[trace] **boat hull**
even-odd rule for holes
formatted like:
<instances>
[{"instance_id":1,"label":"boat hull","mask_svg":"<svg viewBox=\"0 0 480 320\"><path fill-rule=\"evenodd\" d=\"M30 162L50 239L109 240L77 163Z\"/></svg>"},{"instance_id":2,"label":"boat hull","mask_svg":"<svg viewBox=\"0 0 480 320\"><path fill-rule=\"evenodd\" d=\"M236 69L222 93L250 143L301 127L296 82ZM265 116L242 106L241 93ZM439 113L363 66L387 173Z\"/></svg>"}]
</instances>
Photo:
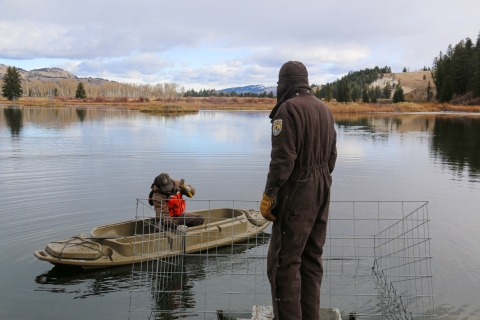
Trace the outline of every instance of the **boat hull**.
<instances>
[{"instance_id":1,"label":"boat hull","mask_svg":"<svg viewBox=\"0 0 480 320\"><path fill-rule=\"evenodd\" d=\"M35 251L34 256L40 260L49 262L55 265L74 266L89 269L106 268L167 258L182 254L205 252L235 243L243 242L260 234L268 227L269 222L264 219L258 211L226 208L196 211L194 212L204 216L206 222L202 225L189 228L185 233L182 229L156 232L155 228L156 218L147 218L121 222L97 227L92 230L91 236L81 235L47 244L44 250Z\"/></svg>"}]
</instances>

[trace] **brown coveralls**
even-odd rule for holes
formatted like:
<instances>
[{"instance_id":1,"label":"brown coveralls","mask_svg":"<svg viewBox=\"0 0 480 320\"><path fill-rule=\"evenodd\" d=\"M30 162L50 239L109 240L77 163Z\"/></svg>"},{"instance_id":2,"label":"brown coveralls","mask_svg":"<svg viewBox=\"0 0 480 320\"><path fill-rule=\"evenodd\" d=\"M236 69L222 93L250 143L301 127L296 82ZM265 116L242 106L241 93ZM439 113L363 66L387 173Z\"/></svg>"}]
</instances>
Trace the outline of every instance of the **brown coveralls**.
<instances>
[{"instance_id":1,"label":"brown coveralls","mask_svg":"<svg viewBox=\"0 0 480 320\"><path fill-rule=\"evenodd\" d=\"M282 120L281 133L272 134L272 143L271 160L264 194L276 199L272 212L278 220L273 225L267 261L267 271L271 287L275 320L319 319L320 297L320 289L323 273L322 259L323 247L325 243L331 185L332 181L331 174L334 168L337 154L336 147L336 134L332 115L327 106L312 94L307 79L306 84L302 82L292 87L277 104L270 115L273 124L277 120Z\"/></svg>"},{"instance_id":2,"label":"brown coveralls","mask_svg":"<svg viewBox=\"0 0 480 320\"><path fill-rule=\"evenodd\" d=\"M163 224L169 227L176 225L186 225L187 227L191 227L203 224L204 220L204 217L198 214L185 212L177 217L171 217L169 212L169 208L167 202L168 199L171 194L163 193L161 189L154 185L152 185L152 189L153 193L152 200L156 214L156 217L160 219L157 224L157 229L160 229L160 224ZM174 185L172 190L175 192L180 191L184 195L188 196L186 191L180 186L180 181L172 179ZM195 194L195 189L191 185L187 185L190 187L192 196Z\"/></svg>"}]
</instances>

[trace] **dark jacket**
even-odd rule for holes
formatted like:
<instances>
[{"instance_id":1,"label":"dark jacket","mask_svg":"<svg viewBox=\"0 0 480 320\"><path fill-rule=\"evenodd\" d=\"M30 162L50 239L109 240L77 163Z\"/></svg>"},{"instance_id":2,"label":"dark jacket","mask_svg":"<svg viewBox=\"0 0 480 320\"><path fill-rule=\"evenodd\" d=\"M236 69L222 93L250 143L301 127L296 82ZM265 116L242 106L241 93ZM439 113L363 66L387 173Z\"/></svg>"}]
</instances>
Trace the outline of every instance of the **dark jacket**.
<instances>
[{"instance_id":1,"label":"dark jacket","mask_svg":"<svg viewBox=\"0 0 480 320\"><path fill-rule=\"evenodd\" d=\"M307 179L309 174L301 173L310 171L315 168L322 169L322 177L329 189L331 184L331 173L334 169L337 154L336 147L336 135L333 117L327 106L321 101L315 97L308 86L297 86L290 91L284 102L277 105L272 112L270 116L272 120L272 146L270 166L264 193L277 200L276 205L281 205L277 196L284 196L281 191L287 181L295 180L300 176ZM276 136L273 132L275 121L282 120L281 131Z\"/></svg>"}]
</instances>

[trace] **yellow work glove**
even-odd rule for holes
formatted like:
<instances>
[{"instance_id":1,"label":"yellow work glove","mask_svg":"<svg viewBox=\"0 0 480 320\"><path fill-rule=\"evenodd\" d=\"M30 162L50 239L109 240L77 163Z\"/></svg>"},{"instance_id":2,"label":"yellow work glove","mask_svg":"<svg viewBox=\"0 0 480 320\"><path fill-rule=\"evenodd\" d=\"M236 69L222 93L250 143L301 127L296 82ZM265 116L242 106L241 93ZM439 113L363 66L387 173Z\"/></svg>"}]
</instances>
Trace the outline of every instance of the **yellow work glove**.
<instances>
[{"instance_id":1,"label":"yellow work glove","mask_svg":"<svg viewBox=\"0 0 480 320\"><path fill-rule=\"evenodd\" d=\"M274 222L276 221L276 218L271 212L274 202L274 198L272 198L263 193L263 197L260 204L260 211L263 217L267 220Z\"/></svg>"},{"instance_id":2,"label":"yellow work glove","mask_svg":"<svg viewBox=\"0 0 480 320\"><path fill-rule=\"evenodd\" d=\"M180 186L182 190L181 190L183 194L185 194L190 198L194 197L193 196L191 192L191 189L189 185L186 185L184 179L181 179Z\"/></svg>"}]
</instances>

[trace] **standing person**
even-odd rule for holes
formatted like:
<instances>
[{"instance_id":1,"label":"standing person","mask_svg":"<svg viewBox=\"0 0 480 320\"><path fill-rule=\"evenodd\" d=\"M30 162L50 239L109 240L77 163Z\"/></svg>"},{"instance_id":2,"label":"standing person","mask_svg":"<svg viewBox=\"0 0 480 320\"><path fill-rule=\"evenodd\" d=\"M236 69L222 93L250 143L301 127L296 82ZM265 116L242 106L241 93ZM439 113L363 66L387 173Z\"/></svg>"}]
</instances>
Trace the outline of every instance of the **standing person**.
<instances>
[{"instance_id":1,"label":"standing person","mask_svg":"<svg viewBox=\"0 0 480 320\"><path fill-rule=\"evenodd\" d=\"M204 217L201 215L193 213L185 212L186 204L183 195L192 198L195 194L195 189L190 185L186 185L183 179L180 181L171 179L168 173L162 173L154 179L154 183L151 186L151 191L149 195L149 204L154 206L158 221L155 228L160 231L164 227L168 227L172 228L178 225L183 225L190 227L201 225L204 221Z\"/></svg>"},{"instance_id":2,"label":"standing person","mask_svg":"<svg viewBox=\"0 0 480 320\"><path fill-rule=\"evenodd\" d=\"M320 289L323 273L322 256L325 240L332 179L331 174L334 168L337 156L336 145L336 134L333 117L327 106L313 95L309 86L307 69L301 62L289 61L280 68L277 90L277 102L270 115L272 122L272 142L271 159L265 188L260 206L261 213L268 220L273 221L271 240L267 258L267 271L271 287L274 315L276 320L319 319L320 299Z\"/></svg>"}]
</instances>

